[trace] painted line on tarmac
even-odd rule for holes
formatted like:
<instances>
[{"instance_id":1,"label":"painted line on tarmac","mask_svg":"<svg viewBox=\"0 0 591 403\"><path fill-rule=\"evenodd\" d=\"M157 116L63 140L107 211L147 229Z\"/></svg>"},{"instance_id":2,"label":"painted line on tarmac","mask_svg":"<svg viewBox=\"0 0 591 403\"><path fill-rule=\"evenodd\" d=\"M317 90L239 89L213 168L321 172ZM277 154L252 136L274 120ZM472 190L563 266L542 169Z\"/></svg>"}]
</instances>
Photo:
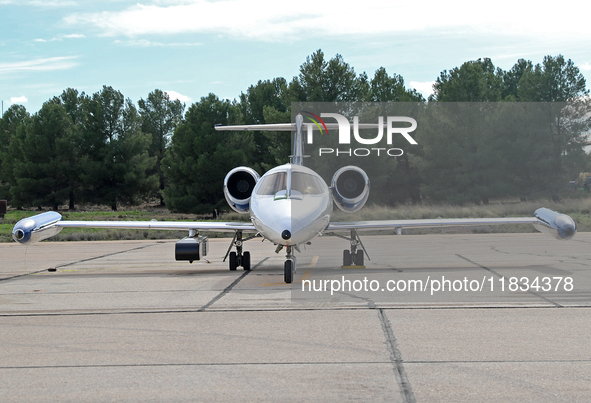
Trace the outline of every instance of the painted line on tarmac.
<instances>
[{"instance_id":1,"label":"painted line on tarmac","mask_svg":"<svg viewBox=\"0 0 591 403\"><path fill-rule=\"evenodd\" d=\"M77 264L98 259L136 250L141 250L155 245L157 244L146 245L126 250L102 255L73 262L59 265L54 267L56 269L66 267ZM5 278L0 278L0 281L4 281L21 277L37 274L48 271L50 269L45 269L32 272L28 272L24 274L21 274ZM67 271L73 271L72 269Z\"/></svg>"},{"instance_id":2,"label":"painted line on tarmac","mask_svg":"<svg viewBox=\"0 0 591 403\"><path fill-rule=\"evenodd\" d=\"M124 253L147 248L156 245L156 243L152 244L151 244L129 249L123 251L115 252L98 256L90 258L84 259L78 261L55 266L56 269L70 266L72 265L86 262L102 258L116 255Z\"/></svg>"},{"instance_id":3,"label":"painted line on tarmac","mask_svg":"<svg viewBox=\"0 0 591 403\"><path fill-rule=\"evenodd\" d=\"M291 284L297 283L301 283L301 282L309 279L311 275L312 271L310 270L306 270L300 279L300 280L292 282ZM264 287L273 286L290 286L290 284L286 283L282 282L284 283L266 283L259 285ZM314 256L308 266L310 268L315 267L319 259L319 256Z\"/></svg>"},{"instance_id":4,"label":"painted line on tarmac","mask_svg":"<svg viewBox=\"0 0 591 403\"><path fill-rule=\"evenodd\" d=\"M0 370L29 369L46 369L69 368L110 368L143 367L194 367L217 366L263 366L274 365L297 366L301 365L322 366L360 365L380 365L389 364L389 361L342 361L326 362L306 361L288 362L279 361L275 362L223 362L201 363L156 363L134 364L99 364L77 365L49 365L13 366L0 366Z\"/></svg>"},{"instance_id":5,"label":"painted line on tarmac","mask_svg":"<svg viewBox=\"0 0 591 403\"><path fill-rule=\"evenodd\" d=\"M251 270L256 268L263 264L265 261L269 259L269 257L266 257L260 261L255 265L251 268Z\"/></svg>"},{"instance_id":6,"label":"painted line on tarmac","mask_svg":"<svg viewBox=\"0 0 591 403\"><path fill-rule=\"evenodd\" d=\"M45 269L41 270L32 272L27 272L23 274L20 274L9 277L4 278L0 278L0 282L3 281L14 279L21 277L24 277L30 275L41 273L47 271L47 269Z\"/></svg>"},{"instance_id":7,"label":"painted line on tarmac","mask_svg":"<svg viewBox=\"0 0 591 403\"><path fill-rule=\"evenodd\" d=\"M112 315L139 315L193 313L200 312L195 307L185 306L186 307L164 308L143 308L124 310L120 308L104 309L85 309L47 310L42 312L32 311L0 312L0 318L7 317L36 317L59 316L89 316ZM233 308L219 308L212 312L239 312L243 313L250 312L271 312L288 311L292 312L313 311L354 311L368 309L366 305L357 305L359 306L337 307L318 307L318 306L302 308L271 307L239 309ZM549 305L539 306L492 306L488 307L484 306L449 306L403 307L392 305L380 309L395 310L479 310L519 309L555 309L558 307ZM563 306L562 309L589 309L591 306L587 305L583 306L577 305L575 306ZM423 361L403 361L406 363L419 363ZM195 292L195 290L186 290L186 292ZM375 305L369 309L376 309Z\"/></svg>"},{"instance_id":8,"label":"painted line on tarmac","mask_svg":"<svg viewBox=\"0 0 591 403\"><path fill-rule=\"evenodd\" d=\"M277 361L269 362L222 362L200 363L157 363L127 364L118 364L56 365L35 365L13 366L0 366L0 370L47 369L72 368L108 368L161 367L195 367L218 366L260 366L279 365L292 366L305 365L316 366L369 365L380 365L389 364L389 361L338 361L328 362L306 361L289 362ZM430 360L406 361L406 363L417 364L441 364L445 365L450 364L491 364L508 364L523 363L527 364L531 363L535 364L558 363L587 363L591 361L586 359L578 360L478 360L477 361L465 360L433 361Z\"/></svg>"},{"instance_id":9,"label":"painted line on tarmac","mask_svg":"<svg viewBox=\"0 0 591 403\"><path fill-rule=\"evenodd\" d=\"M197 312L202 312L220 299L231 291L233 287L239 283L243 278L251 272L251 270L246 270L248 271L244 271L242 275L236 279L227 287L210 301L197 310Z\"/></svg>"},{"instance_id":10,"label":"painted line on tarmac","mask_svg":"<svg viewBox=\"0 0 591 403\"><path fill-rule=\"evenodd\" d=\"M312 271L313 270L306 270L300 279L300 280L289 283L281 282L283 283L266 283L259 285L263 287L272 286L291 286L291 284L301 283L303 281L308 280L311 275Z\"/></svg>"}]
</instances>

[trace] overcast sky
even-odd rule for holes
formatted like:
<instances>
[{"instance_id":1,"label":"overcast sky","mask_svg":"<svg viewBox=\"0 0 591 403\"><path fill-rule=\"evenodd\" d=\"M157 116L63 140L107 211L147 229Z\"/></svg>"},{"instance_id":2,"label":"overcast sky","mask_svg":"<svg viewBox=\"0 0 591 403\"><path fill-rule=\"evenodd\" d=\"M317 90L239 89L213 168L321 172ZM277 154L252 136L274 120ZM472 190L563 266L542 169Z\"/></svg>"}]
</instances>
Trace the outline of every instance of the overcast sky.
<instances>
[{"instance_id":1,"label":"overcast sky","mask_svg":"<svg viewBox=\"0 0 591 403\"><path fill-rule=\"evenodd\" d=\"M23 104L31 114L38 111L44 102L70 86L91 95L108 84L136 102L155 89L161 89L189 104L212 92L222 98L234 99L259 80L281 77L291 80L308 55L321 48L329 59L340 53L358 74L365 71L371 78L378 67L385 67L389 74L402 74L406 84L428 95L432 83L440 73L481 57L490 57L496 66L507 70L521 57L540 64L544 56L562 54L580 68L589 83L591 79L591 3L564 0L547 7L540 3L499 0L494 2L455 1L318 1L302 0L291 3L263 0L238 1L228 0L207 1L203 0L103 0L99 2L68 0L0 0L0 96L5 110L13 103Z\"/></svg>"}]
</instances>

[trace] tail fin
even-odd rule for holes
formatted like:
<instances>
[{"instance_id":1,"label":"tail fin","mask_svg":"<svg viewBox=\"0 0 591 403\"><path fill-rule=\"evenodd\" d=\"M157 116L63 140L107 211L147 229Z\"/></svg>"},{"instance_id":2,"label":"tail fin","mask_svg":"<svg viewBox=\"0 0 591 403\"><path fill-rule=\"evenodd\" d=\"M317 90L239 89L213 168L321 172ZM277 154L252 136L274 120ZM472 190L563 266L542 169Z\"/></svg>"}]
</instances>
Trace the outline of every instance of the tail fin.
<instances>
[{"instance_id":1,"label":"tail fin","mask_svg":"<svg viewBox=\"0 0 591 403\"><path fill-rule=\"evenodd\" d=\"M304 151L304 140L302 132L303 120L303 115L297 114L295 123L275 124L242 125L227 126L217 125L214 126L215 130L222 131L295 131L295 135L293 147L293 152L290 156L290 163L297 165L303 165Z\"/></svg>"},{"instance_id":2,"label":"tail fin","mask_svg":"<svg viewBox=\"0 0 591 403\"><path fill-rule=\"evenodd\" d=\"M303 117L300 113L296 117L296 130L294 140L293 149L293 153L290 157L290 163L297 165L303 165L304 151L304 146L302 130L303 121Z\"/></svg>"}]
</instances>

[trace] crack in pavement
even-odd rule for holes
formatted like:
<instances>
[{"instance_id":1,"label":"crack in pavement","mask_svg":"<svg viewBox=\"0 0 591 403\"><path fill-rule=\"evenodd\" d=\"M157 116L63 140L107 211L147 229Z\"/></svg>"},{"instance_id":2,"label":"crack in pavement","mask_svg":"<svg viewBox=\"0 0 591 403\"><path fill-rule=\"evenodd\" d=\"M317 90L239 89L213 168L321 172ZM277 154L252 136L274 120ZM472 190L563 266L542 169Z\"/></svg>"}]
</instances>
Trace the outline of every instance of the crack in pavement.
<instances>
[{"instance_id":1,"label":"crack in pavement","mask_svg":"<svg viewBox=\"0 0 591 403\"><path fill-rule=\"evenodd\" d=\"M378 308L373 300L369 298L347 293L342 291L337 293L340 293L355 298L360 299L366 302L369 309L373 309L377 311L380 324L386 340L386 346L390 356L390 363L392 364L396 380L397 381L403 402L408 403L412 403L416 402L413 390L405 370L401 353L398 347L396 339L393 332L391 324L383 308Z\"/></svg>"},{"instance_id":2,"label":"crack in pavement","mask_svg":"<svg viewBox=\"0 0 591 403\"><path fill-rule=\"evenodd\" d=\"M545 254L543 255L539 254L524 252L509 252L501 250L493 246L489 248L491 251L503 254L510 255L521 255L539 257L547 258L549 257L556 258L560 256ZM573 256L566 256L567 258L575 260L582 260L591 261L591 258L581 258ZM576 262L579 264L581 264L585 265L585 264Z\"/></svg>"},{"instance_id":3,"label":"crack in pavement","mask_svg":"<svg viewBox=\"0 0 591 403\"><path fill-rule=\"evenodd\" d=\"M481 268L488 271L496 276L500 278L506 277L493 270L459 254L456 254L456 256ZM529 287L526 291L527 292L537 297L542 299L547 302L552 304L560 308L564 307L564 306L543 296L536 292L531 290Z\"/></svg>"}]
</instances>

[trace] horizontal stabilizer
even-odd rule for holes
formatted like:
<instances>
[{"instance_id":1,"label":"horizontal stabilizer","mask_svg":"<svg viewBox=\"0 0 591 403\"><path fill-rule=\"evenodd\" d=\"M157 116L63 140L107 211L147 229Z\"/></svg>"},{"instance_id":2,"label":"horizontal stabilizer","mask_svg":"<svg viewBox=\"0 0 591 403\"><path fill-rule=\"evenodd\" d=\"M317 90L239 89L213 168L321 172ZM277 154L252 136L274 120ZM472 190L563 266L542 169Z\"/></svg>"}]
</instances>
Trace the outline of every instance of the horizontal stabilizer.
<instances>
[{"instance_id":1,"label":"horizontal stabilizer","mask_svg":"<svg viewBox=\"0 0 591 403\"><path fill-rule=\"evenodd\" d=\"M214 130L223 131L296 131L296 123L281 123L279 124L267 124L245 125L238 125L228 126L216 125ZM374 129L379 127L379 124L375 123L358 123L358 129ZM338 130L339 126L338 123L326 123L325 125L328 130ZM312 130L319 131L319 127L313 123L303 123L307 130L311 127ZM352 128L354 123L349 123ZM384 122L384 127L387 127Z\"/></svg>"}]
</instances>

